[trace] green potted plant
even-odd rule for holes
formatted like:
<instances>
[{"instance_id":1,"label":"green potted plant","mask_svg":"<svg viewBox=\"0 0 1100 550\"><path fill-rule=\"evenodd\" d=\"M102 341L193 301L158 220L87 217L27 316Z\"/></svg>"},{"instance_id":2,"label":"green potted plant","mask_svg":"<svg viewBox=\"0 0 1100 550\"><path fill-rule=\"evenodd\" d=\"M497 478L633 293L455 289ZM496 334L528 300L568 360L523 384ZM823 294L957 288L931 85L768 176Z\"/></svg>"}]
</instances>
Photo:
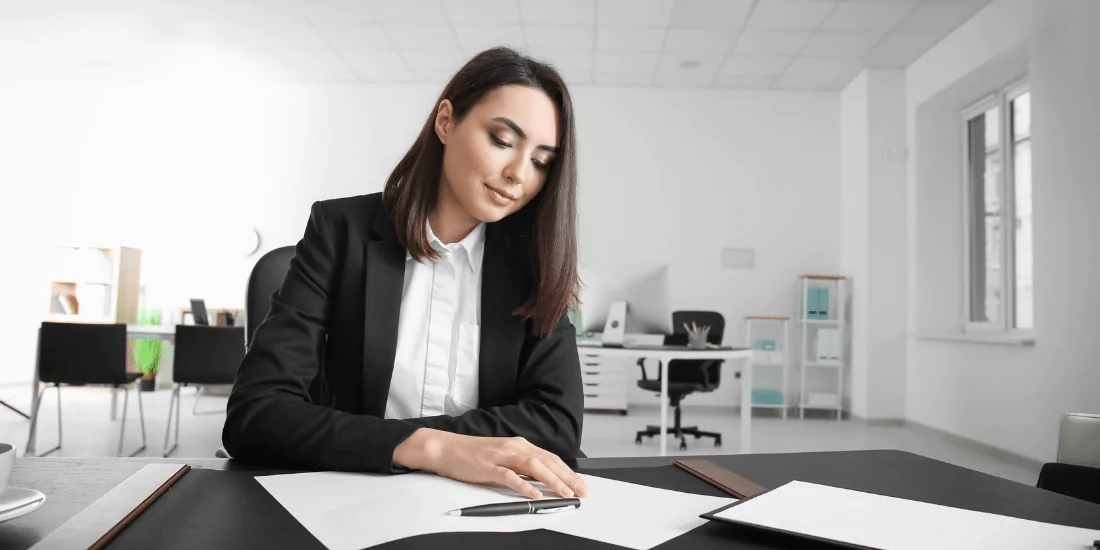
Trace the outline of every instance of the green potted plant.
<instances>
[{"instance_id":1,"label":"green potted plant","mask_svg":"<svg viewBox=\"0 0 1100 550\"><path fill-rule=\"evenodd\" d=\"M135 342L134 351L135 359L142 373L141 391L153 391L155 387L156 376L161 358L163 344L162 340L148 339L142 339ZM138 315L138 325L147 325L160 326L162 321L162 315L160 311L142 310Z\"/></svg>"}]
</instances>

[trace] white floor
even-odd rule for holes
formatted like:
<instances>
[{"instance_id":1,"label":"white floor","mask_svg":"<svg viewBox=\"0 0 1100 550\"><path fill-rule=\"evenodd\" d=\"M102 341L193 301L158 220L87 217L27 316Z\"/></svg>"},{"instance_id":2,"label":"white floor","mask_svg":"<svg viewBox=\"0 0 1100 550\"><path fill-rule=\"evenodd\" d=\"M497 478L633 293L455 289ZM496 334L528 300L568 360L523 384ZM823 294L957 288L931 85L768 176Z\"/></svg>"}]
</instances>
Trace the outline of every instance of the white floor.
<instances>
[{"instance_id":1,"label":"white floor","mask_svg":"<svg viewBox=\"0 0 1100 550\"><path fill-rule=\"evenodd\" d=\"M752 453L767 453L877 449L900 449L1031 485L1038 479L1038 468L1008 462L984 453L979 448L902 426L873 426L824 418L782 420L764 411L752 421ZM62 388L64 448L50 456L116 456L120 421L110 419L110 391L102 388ZM593 413L585 415L582 448L589 457L655 456L659 453L657 439L648 439L641 445L634 444L635 432L659 421L657 407L637 407L627 415ZM196 398L196 389L184 389L180 427L180 444L174 457L211 457L219 446L226 398L202 397L199 411L221 411L214 414L193 415L191 411ZM683 424L723 433L723 446L717 449L709 439L689 439L687 452L678 451L678 442L669 439L669 454L717 454L738 452L739 416L734 408L701 407L684 409ZM143 392L147 449L138 456L160 456L163 449L170 391ZM56 393L51 389L46 393L39 422L37 450L41 452L56 445L57 416ZM0 406L0 441L13 443L22 451L26 441L30 422ZM138 448L141 438L136 392L130 392L124 449L127 454ZM26 411L30 410L30 389L6 387L0 390L0 398ZM120 395L118 412L121 417L122 400Z\"/></svg>"}]
</instances>

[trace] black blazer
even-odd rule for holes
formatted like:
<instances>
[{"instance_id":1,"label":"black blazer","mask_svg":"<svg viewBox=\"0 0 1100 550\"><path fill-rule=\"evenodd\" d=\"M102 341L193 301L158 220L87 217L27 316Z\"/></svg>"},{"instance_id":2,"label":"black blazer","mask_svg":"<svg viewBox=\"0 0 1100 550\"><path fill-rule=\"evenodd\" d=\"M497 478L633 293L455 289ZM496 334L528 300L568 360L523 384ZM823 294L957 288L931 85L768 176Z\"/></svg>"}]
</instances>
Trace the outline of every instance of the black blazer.
<instances>
[{"instance_id":1,"label":"black blazer","mask_svg":"<svg viewBox=\"0 0 1100 550\"><path fill-rule=\"evenodd\" d=\"M263 464L345 471L401 471L392 462L394 449L420 426L476 436L520 436L568 461L577 456L581 434L583 398L575 331L564 314L549 337L535 336L532 323L510 313L525 300L533 282L520 263L523 241L510 236L500 222L487 225L483 260L479 378L479 407L456 417L440 416L404 420L384 419L395 355L406 250L397 240L394 224L382 206L381 193L314 203L309 220L282 285L272 297L270 313L254 332L252 344L239 368L230 398L222 437L225 448L235 459Z\"/></svg>"}]
</instances>

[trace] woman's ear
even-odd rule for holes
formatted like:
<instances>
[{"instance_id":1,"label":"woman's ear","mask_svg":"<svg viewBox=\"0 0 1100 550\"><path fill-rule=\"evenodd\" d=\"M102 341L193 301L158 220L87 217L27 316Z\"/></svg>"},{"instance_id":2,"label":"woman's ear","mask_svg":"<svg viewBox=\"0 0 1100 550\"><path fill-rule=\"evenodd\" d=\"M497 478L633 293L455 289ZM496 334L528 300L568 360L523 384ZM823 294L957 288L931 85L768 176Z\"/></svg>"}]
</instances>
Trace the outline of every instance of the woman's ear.
<instances>
[{"instance_id":1,"label":"woman's ear","mask_svg":"<svg viewBox=\"0 0 1100 550\"><path fill-rule=\"evenodd\" d=\"M454 128L453 109L453 105L448 99L444 99L438 106L435 121L435 131L442 144L446 145L448 139Z\"/></svg>"}]
</instances>

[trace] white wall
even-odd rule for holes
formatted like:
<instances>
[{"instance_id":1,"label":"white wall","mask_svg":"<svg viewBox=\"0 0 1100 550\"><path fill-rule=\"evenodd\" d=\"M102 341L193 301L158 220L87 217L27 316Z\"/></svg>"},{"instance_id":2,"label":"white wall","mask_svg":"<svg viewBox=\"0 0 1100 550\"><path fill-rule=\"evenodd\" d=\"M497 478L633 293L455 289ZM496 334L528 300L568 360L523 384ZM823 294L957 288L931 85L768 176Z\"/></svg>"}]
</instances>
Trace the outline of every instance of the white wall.
<instances>
[{"instance_id":1,"label":"white wall","mask_svg":"<svg viewBox=\"0 0 1100 550\"><path fill-rule=\"evenodd\" d=\"M1087 0L1040 2L997 0L910 67L907 73L909 140L916 156L910 168L910 306L909 329L918 337L911 339L907 372L907 418L1038 460L1054 460L1060 414L1071 411L1100 412L1100 344L1095 336L1095 278L1090 275L1100 268L1100 253L1094 243L1100 224L1095 213L1100 197L1096 182L1095 151L1100 145L1100 111L1095 103L1100 94L1100 77L1093 54L1100 50L1100 3ZM924 340L921 335L958 329L962 315L961 137L959 108L1028 72L1032 90L1036 343L1033 348Z\"/></svg>"},{"instance_id":2,"label":"white wall","mask_svg":"<svg viewBox=\"0 0 1100 550\"><path fill-rule=\"evenodd\" d=\"M298 241L313 200L379 191L388 173L416 135L439 91L429 86L266 84L153 85L133 83L0 87L0 119L17 123L0 125L0 143L19 162L0 168L4 190L20 188L18 205L5 201L4 230L22 245L23 268L52 243L72 240L130 244L144 249L143 278L151 298L172 308L201 295L212 306L241 307L248 270L263 251ZM837 198L839 170L839 123L837 94L586 87L573 89L578 116L582 261L619 262L641 256L672 264L673 307L715 309L727 316L729 338L740 341L739 317L749 314L792 312L795 276L804 271L836 271L838 248ZM25 293L1 322L11 324L11 360L0 363L0 382L30 379L34 329L46 304L46 290ZM263 240L259 254L244 259L234 252L224 233L240 225L255 225ZM750 246L756 249L756 270L742 271L720 269L722 246ZM736 403L732 371L727 369L720 393L690 398L692 403ZM21 289L46 275L5 268L4 285ZM643 392L633 395L646 403L654 400Z\"/></svg>"},{"instance_id":3,"label":"white wall","mask_svg":"<svg viewBox=\"0 0 1100 550\"><path fill-rule=\"evenodd\" d=\"M851 314L850 409L852 415L863 419L896 420L904 417L905 316L905 203L905 164L904 73L896 70L871 69L860 74L842 93L842 187L841 267L844 274L851 277L853 290Z\"/></svg>"},{"instance_id":4,"label":"white wall","mask_svg":"<svg viewBox=\"0 0 1100 550\"><path fill-rule=\"evenodd\" d=\"M841 191L840 272L850 277L852 294L850 313L851 346L848 371L849 405L851 414L866 418L868 351L868 344L871 322L868 314L869 248L868 228L870 215L869 211L870 117L869 101L871 93L869 71L864 71L846 87L841 96L842 158L841 163Z\"/></svg>"}]
</instances>

